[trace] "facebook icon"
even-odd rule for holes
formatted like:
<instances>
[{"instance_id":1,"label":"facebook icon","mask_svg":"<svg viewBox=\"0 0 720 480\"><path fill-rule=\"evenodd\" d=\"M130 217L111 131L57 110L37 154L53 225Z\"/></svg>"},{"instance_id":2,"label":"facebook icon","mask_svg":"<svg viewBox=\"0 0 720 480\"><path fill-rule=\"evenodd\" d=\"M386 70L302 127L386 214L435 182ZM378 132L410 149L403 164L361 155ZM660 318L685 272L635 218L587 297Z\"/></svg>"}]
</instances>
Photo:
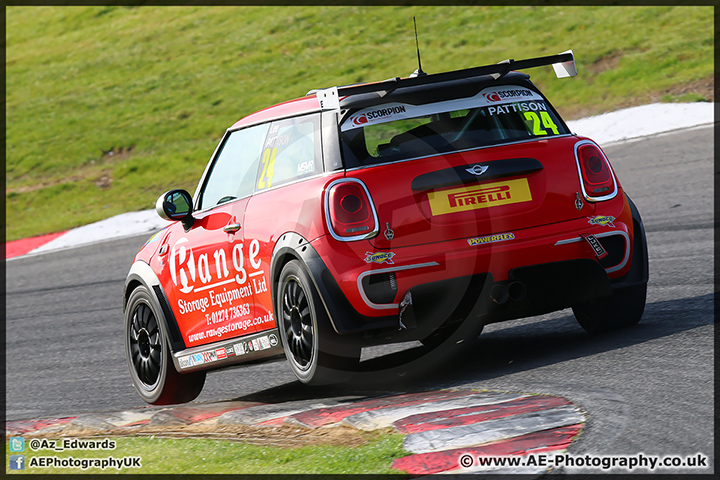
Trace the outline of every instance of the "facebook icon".
<instances>
[{"instance_id":1,"label":"facebook icon","mask_svg":"<svg viewBox=\"0 0 720 480\"><path fill-rule=\"evenodd\" d=\"M25 463L25 459L24 455L11 455L10 458L10 469L13 470L24 470Z\"/></svg>"}]
</instances>

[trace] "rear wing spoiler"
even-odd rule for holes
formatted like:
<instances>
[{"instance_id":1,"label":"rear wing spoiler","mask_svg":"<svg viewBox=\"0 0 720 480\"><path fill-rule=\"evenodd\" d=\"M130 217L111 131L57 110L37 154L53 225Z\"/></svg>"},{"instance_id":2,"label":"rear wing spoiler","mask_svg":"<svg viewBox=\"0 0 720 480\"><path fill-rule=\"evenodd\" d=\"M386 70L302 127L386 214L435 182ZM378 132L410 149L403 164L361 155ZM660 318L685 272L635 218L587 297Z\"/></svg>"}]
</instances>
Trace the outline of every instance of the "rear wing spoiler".
<instances>
[{"instance_id":1,"label":"rear wing spoiler","mask_svg":"<svg viewBox=\"0 0 720 480\"><path fill-rule=\"evenodd\" d=\"M485 75L491 75L497 79L514 70L519 70L548 65L552 65L558 78L563 78L577 75L577 71L572 49L559 54L516 61L511 59L494 64L453 71L406 78L395 77L381 82L344 86L310 91L307 95L316 94L322 110L330 110L339 109L339 97L344 96L357 95L366 93L383 91L387 94L398 88L423 85Z\"/></svg>"}]
</instances>

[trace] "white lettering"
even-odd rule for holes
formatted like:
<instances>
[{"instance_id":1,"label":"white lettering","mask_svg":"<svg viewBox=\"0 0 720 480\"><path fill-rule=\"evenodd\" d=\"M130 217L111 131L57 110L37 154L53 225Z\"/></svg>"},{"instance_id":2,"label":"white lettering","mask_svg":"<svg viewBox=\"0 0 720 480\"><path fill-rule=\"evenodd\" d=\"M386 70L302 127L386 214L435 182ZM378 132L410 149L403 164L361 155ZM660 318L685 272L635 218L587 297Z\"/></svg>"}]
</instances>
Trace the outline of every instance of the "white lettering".
<instances>
[{"instance_id":1,"label":"white lettering","mask_svg":"<svg viewBox=\"0 0 720 480\"><path fill-rule=\"evenodd\" d=\"M255 269L259 269L261 265L261 260L256 258L259 253L260 245L259 247L259 242L257 239L253 239L250 245L249 252L249 258L251 266Z\"/></svg>"},{"instance_id":2,"label":"white lettering","mask_svg":"<svg viewBox=\"0 0 720 480\"><path fill-rule=\"evenodd\" d=\"M208 283L212 278L210 271L209 265L208 254L201 254L198 259L198 271L200 278L203 283Z\"/></svg>"},{"instance_id":3,"label":"white lettering","mask_svg":"<svg viewBox=\"0 0 720 480\"><path fill-rule=\"evenodd\" d=\"M225 252L222 248L214 252L215 263L217 276L219 278L226 278L229 274Z\"/></svg>"}]
</instances>

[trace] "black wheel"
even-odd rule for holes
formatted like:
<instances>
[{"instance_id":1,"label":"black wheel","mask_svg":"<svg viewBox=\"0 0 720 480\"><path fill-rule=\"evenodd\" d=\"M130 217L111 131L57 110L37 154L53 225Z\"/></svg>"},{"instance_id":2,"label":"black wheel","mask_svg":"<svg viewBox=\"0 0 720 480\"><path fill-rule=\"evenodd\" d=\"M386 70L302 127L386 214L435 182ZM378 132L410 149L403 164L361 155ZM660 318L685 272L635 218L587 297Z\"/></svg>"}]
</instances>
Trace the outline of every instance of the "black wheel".
<instances>
[{"instance_id":1,"label":"black wheel","mask_svg":"<svg viewBox=\"0 0 720 480\"><path fill-rule=\"evenodd\" d=\"M345 342L335 333L317 292L304 268L297 260L292 260L285 265L281 273L275 300L275 309L281 339L287 359L295 376L303 383L314 385L337 383L347 379L349 372L356 369L360 355L360 348Z\"/></svg>"},{"instance_id":2,"label":"black wheel","mask_svg":"<svg viewBox=\"0 0 720 480\"><path fill-rule=\"evenodd\" d=\"M640 321L645 307L647 284L642 284L613 291L612 295L584 303L573 307L573 312L580 326L589 333L597 333L615 330L635 325Z\"/></svg>"},{"instance_id":3,"label":"black wheel","mask_svg":"<svg viewBox=\"0 0 720 480\"><path fill-rule=\"evenodd\" d=\"M178 373L173 365L166 339L163 323L159 320L160 310L151 294L144 286L139 286L130 295L125 313L125 345L126 357L133 384L140 395L148 404L163 405L189 402L198 396L204 384L206 372L196 372L185 374Z\"/></svg>"}]
</instances>

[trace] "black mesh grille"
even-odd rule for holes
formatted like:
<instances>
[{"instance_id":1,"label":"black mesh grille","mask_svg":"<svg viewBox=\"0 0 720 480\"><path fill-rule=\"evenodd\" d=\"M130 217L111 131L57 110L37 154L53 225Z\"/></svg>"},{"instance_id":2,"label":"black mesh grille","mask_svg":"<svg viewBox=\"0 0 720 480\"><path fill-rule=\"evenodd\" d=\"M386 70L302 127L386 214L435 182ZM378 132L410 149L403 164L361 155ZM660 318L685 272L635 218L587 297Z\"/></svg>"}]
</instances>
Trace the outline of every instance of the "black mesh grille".
<instances>
[{"instance_id":1,"label":"black mesh grille","mask_svg":"<svg viewBox=\"0 0 720 480\"><path fill-rule=\"evenodd\" d=\"M607 252L607 256L600 260L600 264L605 268L610 268L619 264L622 262L625 256L626 242L624 237L620 235L611 235L605 237L597 238Z\"/></svg>"},{"instance_id":2,"label":"black mesh grille","mask_svg":"<svg viewBox=\"0 0 720 480\"><path fill-rule=\"evenodd\" d=\"M375 274L364 277L362 281L362 285L366 295L371 302L378 304L383 304L392 303L397 293L397 285L395 275L392 271L389 273Z\"/></svg>"}]
</instances>

